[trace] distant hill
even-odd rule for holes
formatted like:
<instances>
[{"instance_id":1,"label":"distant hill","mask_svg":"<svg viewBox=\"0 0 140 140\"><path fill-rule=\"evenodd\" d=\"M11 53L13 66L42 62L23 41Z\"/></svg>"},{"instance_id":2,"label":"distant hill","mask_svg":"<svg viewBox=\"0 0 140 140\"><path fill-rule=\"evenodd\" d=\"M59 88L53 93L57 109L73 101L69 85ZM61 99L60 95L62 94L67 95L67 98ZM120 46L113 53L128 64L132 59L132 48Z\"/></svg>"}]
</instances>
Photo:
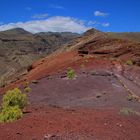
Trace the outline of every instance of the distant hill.
<instances>
[{"instance_id":1,"label":"distant hill","mask_svg":"<svg viewBox=\"0 0 140 140\"><path fill-rule=\"evenodd\" d=\"M49 76L49 75L58 73L61 71L71 67L75 67L76 70L81 69L85 70L88 66L90 70L90 68L93 67L93 71L96 66L98 69L98 61L100 61L100 65L99 69L101 70L109 67L106 67L105 63L109 63L112 65L108 66L113 70L112 68L115 67L115 72L124 74L124 67L127 66L125 67L133 66L134 69L140 66L140 43L126 39L120 39L117 37L113 37L107 33L105 33L95 29L90 29L92 30L89 30L79 37L74 39L68 43L63 45L62 47L48 56L41 59L33 63L29 68L26 74L21 76L16 82L13 82L3 90L13 87L17 86L21 84L22 85L25 81L27 82L31 82L32 80L36 80L44 78ZM107 76L103 72L101 76ZM113 75L110 73L108 76Z\"/></svg>"},{"instance_id":2,"label":"distant hill","mask_svg":"<svg viewBox=\"0 0 140 140\"><path fill-rule=\"evenodd\" d=\"M70 33L66 32L60 33L51 33L53 32L43 33L33 34L21 28L16 28L9 30L0 32L0 79L0 85L4 85L6 80L10 79L11 80L15 73L17 74L20 70L20 73L25 73L25 71L29 65L33 64L32 63L40 58L44 57L58 49L66 43L67 43L75 38L79 36L79 34Z\"/></svg>"},{"instance_id":3,"label":"distant hill","mask_svg":"<svg viewBox=\"0 0 140 140\"><path fill-rule=\"evenodd\" d=\"M31 33L21 28L13 28L15 29L5 30L7 31L2 31L1 34L9 35L13 35L16 34L14 35L21 34L23 35L24 33L24 35L31 34Z\"/></svg>"},{"instance_id":4,"label":"distant hill","mask_svg":"<svg viewBox=\"0 0 140 140\"><path fill-rule=\"evenodd\" d=\"M56 32L43 32L35 34L33 34L21 28L17 28L9 30L1 32L0 33L0 85L3 86L8 82L18 79L19 75L23 75L27 73L27 71L30 67L31 64L39 59L47 56L52 53L54 54L57 53L67 50L79 49L79 51L84 51L81 53L85 53L90 49L94 52L90 52L93 53L105 53L103 47L107 47L108 51L113 49L117 46L119 47L128 46L134 46L133 52L134 50L135 52L135 46L137 46L136 42L140 42L140 33L116 33L110 32L105 33L95 29L88 30L88 31L81 35L80 35L76 33L64 32L60 33ZM139 64L139 60L135 60L137 64ZM101 52L100 52L100 48L101 48ZM110 53L107 54L110 55ZM89 47L84 47L87 46ZM99 49L98 51L96 50ZM115 55L117 54L112 54ZM132 44L133 41L133 45Z\"/></svg>"},{"instance_id":5,"label":"distant hill","mask_svg":"<svg viewBox=\"0 0 140 140\"><path fill-rule=\"evenodd\" d=\"M116 38L123 39L127 39L128 40L140 42L140 32L125 32L119 33L111 32L106 33L111 37Z\"/></svg>"}]
</instances>

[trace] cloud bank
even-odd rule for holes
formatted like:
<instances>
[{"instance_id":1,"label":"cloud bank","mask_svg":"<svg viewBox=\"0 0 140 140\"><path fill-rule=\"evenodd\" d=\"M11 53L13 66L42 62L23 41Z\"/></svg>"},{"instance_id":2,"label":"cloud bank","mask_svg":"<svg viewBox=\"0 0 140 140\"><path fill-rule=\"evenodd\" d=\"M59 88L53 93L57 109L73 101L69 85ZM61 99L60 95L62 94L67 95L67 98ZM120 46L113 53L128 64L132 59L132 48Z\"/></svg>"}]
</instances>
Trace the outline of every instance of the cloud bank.
<instances>
[{"instance_id":1,"label":"cloud bank","mask_svg":"<svg viewBox=\"0 0 140 140\"><path fill-rule=\"evenodd\" d=\"M24 22L11 23L2 25L0 25L0 31L8 30L9 29L14 28L18 28L16 27L22 28L28 31L33 33L42 32L49 32L47 31L56 32L73 32L80 33L84 32L90 28L93 28L89 26L86 26L83 21L70 17L56 16L55 17L51 17L46 19L40 20L35 20Z\"/></svg>"},{"instance_id":2,"label":"cloud bank","mask_svg":"<svg viewBox=\"0 0 140 140\"><path fill-rule=\"evenodd\" d=\"M60 16L48 17L48 13L43 13L45 14L38 14L31 17L35 19L33 20L32 20L24 22L9 23L9 24L0 23L0 31L3 31L8 30L14 28L22 28L32 33L45 32L51 31L52 32L67 32L82 33L86 31L91 28L100 27L109 27L110 25L110 23L109 22L101 23L97 21L85 21L71 17Z\"/></svg>"}]
</instances>

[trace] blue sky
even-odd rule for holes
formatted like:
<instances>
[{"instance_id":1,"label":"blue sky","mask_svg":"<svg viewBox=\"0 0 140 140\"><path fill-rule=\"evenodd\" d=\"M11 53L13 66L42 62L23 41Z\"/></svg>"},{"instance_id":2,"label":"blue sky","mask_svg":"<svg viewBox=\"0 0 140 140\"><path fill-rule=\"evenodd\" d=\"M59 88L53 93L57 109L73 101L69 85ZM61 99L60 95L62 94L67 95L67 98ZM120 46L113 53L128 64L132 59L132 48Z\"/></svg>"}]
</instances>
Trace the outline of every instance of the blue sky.
<instances>
[{"instance_id":1,"label":"blue sky","mask_svg":"<svg viewBox=\"0 0 140 140\"><path fill-rule=\"evenodd\" d=\"M127 32L135 32L140 31L140 0L0 0L0 30L6 30L12 28L20 27L34 33L38 32L55 31L68 31L81 33L85 31L90 28L94 27L100 30L104 31Z\"/></svg>"}]
</instances>

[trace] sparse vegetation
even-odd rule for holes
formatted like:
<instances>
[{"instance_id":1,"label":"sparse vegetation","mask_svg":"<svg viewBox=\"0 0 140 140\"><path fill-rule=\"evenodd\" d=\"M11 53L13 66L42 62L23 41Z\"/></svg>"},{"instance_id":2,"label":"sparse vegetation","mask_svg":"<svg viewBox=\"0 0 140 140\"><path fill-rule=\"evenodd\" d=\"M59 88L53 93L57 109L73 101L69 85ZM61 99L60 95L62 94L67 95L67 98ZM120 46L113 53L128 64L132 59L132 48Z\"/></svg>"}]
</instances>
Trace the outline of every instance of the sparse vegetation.
<instances>
[{"instance_id":1,"label":"sparse vegetation","mask_svg":"<svg viewBox=\"0 0 140 140\"><path fill-rule=\"evenodd\" d=\"M21 110L18 106L11 106L13 107L10 106L8 107L3 108L0 114L0 122L12 122L22 117L23 114Z\"/></svg>"},{"instance_id":2,"label":"sparse vegetation","mask_svg":"<svg viewBox=\"0 0 140 140\"><path fill-rule=\"evenodd\" d=\"M29 82L26 82L23 84L24 88L29 87Z\"/></svg>"},{"instance_id":3,"label":"sparse vegetation","mask_svg":"<svg viewBox=\"0 0 140 140\"><path fill-rule=\"evenodd\" d=\"M76 75L74 70L71 68L70 68L67 73L67 78L70 79L74 79Z\"/></svg>"},{"instance_id":4,"label":"sparse vegetation","mask_svg":"<svg viewBox=\"0 0 140 140\"><path fill-rule=\"evenodd\" d=\"M3 96L2 105L0 116L0 122L11 122L16 120L22 117L22 110L27 104L27 98L26 94L24 94L17 88L15 88L15 89L7 91L5 95Z\"/></svg>"},{"instance_id":5,"label":"sparse vegetation","mask_svg":"<svg viewBox=\"0 0 140 140\"><path fill-rule=\"evenodd\" d=\"M24 94L17 88L15 88L15 89L7 91L5 95L3 97L2 104L2 108L8 107L11 106L17 106L22 109L27 105L27 98L26 94Z\"/></svg>"},{"instance_id":6,"label":"sparse vegetation","mask_svg":"<svg viewBox=\"0 0 140 140\"><path fill-rule=\"evenodd\" d=\"M30 87L26 87L25 89L24 87L24 91L27 93L31 92L31 88Z\"/></svg>"},{"instance_id":7,"label":"sparse vegetation","mask_svg":"<svg viewBox=\"0 0 140 140\"><path fill-rule=\"evenodd\" d=\"M133 61L131 60L127 60L126 63L128 65L133 65Z\"/></svg>"},{"instance_id":8,"label":"sparse vegetation","mask_svg":"<svg viewBox=\"0 0 140 140\"><path fill-rule=\"evenodd\" d=\"M31 92L31 88L29 86L29 82L25 82L23 85L24 89L24 92L28 93Z\"/></svg>"}]
</instances>

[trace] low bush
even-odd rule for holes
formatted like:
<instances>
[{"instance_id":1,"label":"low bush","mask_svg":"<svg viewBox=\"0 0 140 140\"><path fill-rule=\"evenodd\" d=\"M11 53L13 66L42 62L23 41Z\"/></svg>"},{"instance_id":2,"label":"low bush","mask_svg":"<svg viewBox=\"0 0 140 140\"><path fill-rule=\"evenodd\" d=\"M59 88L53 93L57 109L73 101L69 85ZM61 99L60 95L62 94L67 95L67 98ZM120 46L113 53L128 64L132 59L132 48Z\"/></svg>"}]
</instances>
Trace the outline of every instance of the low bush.
<instances>
[{"instance_id":1,"label":"low bush","mask_svg":"<svg viewBox=\"0 0 140 140\"><path fill-rule=\"evenodd\" d=\"M12 122L22 117L23 114L21 110L18 106L11 106L13 107L10 106L8 107L3 108L0 114L0 122Z\"/></svg>"},{"instance_id":2,"label":"low bush","mask_svg":"<svg viewBox=\"0 0 140 140\"><path fill-rule=\"evenodd\" d=\"M29 87L29 82L25 82L23 85L24 88Z\"/></svg>"},{"instance_id":3,"label":"low bush","mask_svg":"<svg viewBox=\"0 0 140 140\"><path fill-rule=\"evenodd\" d=\"M70 79L74 79L76 75L74 70L73 69L69 69L67 73L67 78Z\"/></svg>"},{"instance_id":4,"label":"low bush","mask_svg":"<svg viewBox=\"0 0 140 140\"><path fill-rule=\"evenodd\" d=\"M3 97L2 104L2 108L4 108L10 106L17 106L21 109L23 109L27 104L27 98L26 94L24 94L17 88L15 88L15 89L7 91L5 95Z\"/></svg>"},{"instance_id":5,"label":"low bush","mask_svg":"<svg viewBox=\"0 0 140 140\"><path fill-rule=\"evenodd\" d=\"M24 87L24 91L27 93L31 92L31 88L30 87L26 87L25 89Z\"/></svg>"},{"instance_id":6,"label":"low bush","mask_svg":"<svg viewBox=\"0 0 140 140\"><path fill-rule=\"evenodd\" d=\"M27 104L27 98L26 94L24 94L17 88L15 88L15 89L7 91L5 95L3 97L2 102L2 106L0 116L0 122L11 122L16 120L22 117L23 113L22 114L22 110Z\"/></svg>"},{"instance_id":7,"label":"low bush","mask_svg":"<svg viewBox=\"0 0 140 140\"><path fill-rule=\"evenodd\" d=\"M128 65L133 65L133 61L131 60L127 60L126 63Z\"/></svg>"}]
</instances>

